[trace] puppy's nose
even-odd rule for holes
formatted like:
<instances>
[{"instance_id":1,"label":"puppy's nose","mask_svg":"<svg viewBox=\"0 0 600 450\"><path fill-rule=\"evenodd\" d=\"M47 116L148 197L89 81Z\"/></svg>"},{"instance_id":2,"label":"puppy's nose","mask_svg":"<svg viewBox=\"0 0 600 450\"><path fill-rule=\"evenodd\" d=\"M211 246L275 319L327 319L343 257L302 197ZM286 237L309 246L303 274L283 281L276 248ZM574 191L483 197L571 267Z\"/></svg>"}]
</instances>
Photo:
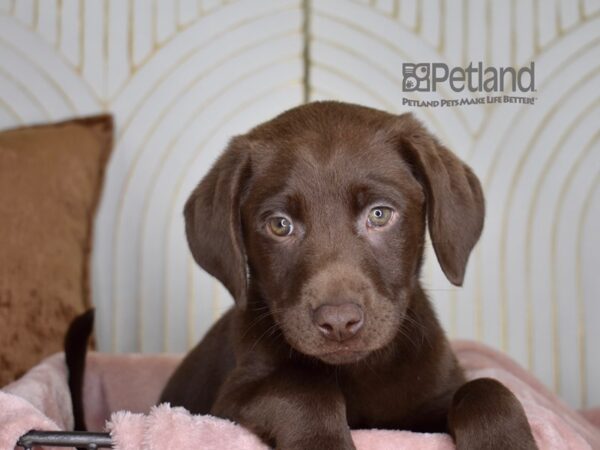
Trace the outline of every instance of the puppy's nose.
<instances>
[{"instance_id":1,"label":"puppy's nose","mask_svg":"<svg viewBox=\"0 0 600 450\"><path fill-rule=\"evenodd\" d=\"M362 308L358 305L354 303L342 303L344 304L332 305L325 304L319 307L313 312L313 321L323 336L329 339L341 342L350 338L356 334L362 327L364 322L364 317Z\"/></svg>"}]
</instances>

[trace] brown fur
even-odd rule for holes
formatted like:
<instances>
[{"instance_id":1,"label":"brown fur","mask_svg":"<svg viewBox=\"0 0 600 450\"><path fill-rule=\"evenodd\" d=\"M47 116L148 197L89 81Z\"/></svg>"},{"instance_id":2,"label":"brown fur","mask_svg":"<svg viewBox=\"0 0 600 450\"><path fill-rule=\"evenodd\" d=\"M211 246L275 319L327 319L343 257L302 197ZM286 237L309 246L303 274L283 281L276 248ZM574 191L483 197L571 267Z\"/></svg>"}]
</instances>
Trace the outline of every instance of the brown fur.
<instances>
[{"instance_id":1,"label":"brown fur","mask_svg":"<svg viewBox=\"0 0 600 450\"><path fill-rule=\"evenodd\" d=\"M409 113L398 116L355 105L322 101L295 108L235 139L194 191L185 207L186 230L191 251L199 265L220 280L236 299L236 306L224 315L181 364L160 398L198 413L210 413L237 421L279 449L354 449L349 428L388 428L435 432L450 431L461 449L506 449L504 440L489 441L488 436L508 435L524 449L536 448L529 426L518 400L498 382L488 380L467 383L419 281L426 225L442 269L453 284L462 284L468 257L482 230L485 206L480 185L472 171L425 130ZM323 305L334 312L339 305L348 305L364 319L357 333L343 340L327 338L316 323L315 312ZM366 224L370 208L383 205L395 210L389 224L378 229ZM268 217L284 215L295 225L289 237L277 237L268 231Z\"/></svg>"}]
</instances>

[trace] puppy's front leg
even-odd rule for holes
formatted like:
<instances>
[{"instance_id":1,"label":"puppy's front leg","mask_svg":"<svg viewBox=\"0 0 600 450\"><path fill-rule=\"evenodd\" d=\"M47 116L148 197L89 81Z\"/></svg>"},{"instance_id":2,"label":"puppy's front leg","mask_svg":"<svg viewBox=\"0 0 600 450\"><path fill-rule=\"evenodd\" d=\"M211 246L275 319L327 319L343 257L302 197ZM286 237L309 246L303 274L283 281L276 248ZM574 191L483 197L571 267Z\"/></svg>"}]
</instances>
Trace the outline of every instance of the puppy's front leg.
<instances>
[{"instance_id":1,"label":"puppy's front leg","mask_svg":"<svg viewBox=\"0 0 600 450\"><path fill-rule=\"evenodd\" d=\"M270 445L274 445L279 450L309 450L322 449L355 450L348 427L344 400L334 380L325 380L310 373L293 370L278 370L258 378L256 369L237 368L226 381L211 412L216 416L228 418L241 424L255 433Z\"/></svg>"},{"instance_id":2,"label":"puppy's front leg","mask_svg":"<svg viewBox=\"0 0 600 450\"><path fill-rule=\"evenodd\" d=\"M534 439L522 406L516 397L506 387L496 380L488 378L481 378L466 383L455 393L448 417L448 426L455 441L458 450L536 450L537 446Z\"/></svg>"}]
</instances>

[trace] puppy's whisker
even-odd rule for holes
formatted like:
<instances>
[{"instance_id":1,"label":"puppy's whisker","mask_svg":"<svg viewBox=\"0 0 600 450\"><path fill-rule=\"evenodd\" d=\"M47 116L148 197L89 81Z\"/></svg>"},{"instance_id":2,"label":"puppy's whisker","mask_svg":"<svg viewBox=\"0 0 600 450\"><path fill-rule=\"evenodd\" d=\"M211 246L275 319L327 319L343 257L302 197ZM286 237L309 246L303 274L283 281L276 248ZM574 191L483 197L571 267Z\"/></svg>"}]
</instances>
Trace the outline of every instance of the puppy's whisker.
<instances>
[{"instance_id":1,"label":"puppy's whisker","mask_svg":"<svg viewBox=\"0 0 600 450\"><path fill-rule=\"evenodd\" d=\"M417 344L414 340L413 336L405 330L400 325L399 332L405 339L408 342L416 349L418 349L419 348Z\"/></svg>"},{"instance_id":2,"label":"puppy's whisker","mask_svg":"<svg viewBox=\"0 0 600 450\"><path fill-rule=\"evenodd\" d=\"M277 321L274 315L275 314L286 311L286 308L276 308L265 306L259 307L254 309L256 310L263 309L267 311L261 313L253 319L243 332L242 337L246 337L249 332L261 322L266 319L270 318L276 323Z\"/></svg>"},{"instance_id":3,"label":"puppy's whisker","mask_svg":"<svg viewBox=\"0 0 600 450\"><path fill-rule=\"evenodd\" d=\"M250 350L250 352L252 352L258 344L267 334L268 333L273 331L271 330L278 328L278 326L277 324L273 324L263 332L260 336L251 347Z\"/></svg>"},{"instance_id":4,"label":"puppy's whisker","mask_svg":"<svg viewBox=\"0 0 600 450\"><path fill-rule=\"evenodd\" d=\"M415 331L421 335L421 345L427 343L431 347L432 345L431 338L425 325L412 317L406 314L403 321L403 326L406 322L406 324L410 325L416 328ZM411 334L409 329L406 334Z\"/></svg>"},{"instance_id":5,"label":"puppy's whisker","mask_svg":"<svg viewBox=\"0 0 600 450\"><path fill-rule=\"evenodd\" d=\"M262 321L272 316L270 312L265 312L267 313L263 313L253 320L247 327L242 335L242 337L246 337L247 334L256 326Z\"/></svg>"}]
</instances>

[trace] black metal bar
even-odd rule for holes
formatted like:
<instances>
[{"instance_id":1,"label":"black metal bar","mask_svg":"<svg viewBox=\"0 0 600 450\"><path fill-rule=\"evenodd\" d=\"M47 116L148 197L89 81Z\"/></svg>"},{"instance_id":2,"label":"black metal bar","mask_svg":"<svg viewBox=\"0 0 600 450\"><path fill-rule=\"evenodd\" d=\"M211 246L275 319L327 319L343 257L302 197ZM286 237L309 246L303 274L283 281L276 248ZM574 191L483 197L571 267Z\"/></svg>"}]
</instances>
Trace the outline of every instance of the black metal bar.
<instances>
[{"instance_id":1,"label":"black metal bar","mask_svg":"<svg viewBox=\"0 0 600 450\"><path fill-rule=\"evenodd\" d=\"M109 433L85 432L58 432L54 431L50 432L37 431L33 430L23 435L18 441L17 445L29 450L35 445L39 445L59 447L73 447L86 448L90 450L94 450L98 448L112 448L113 444Z\"/></svg>"}]
</instances>

